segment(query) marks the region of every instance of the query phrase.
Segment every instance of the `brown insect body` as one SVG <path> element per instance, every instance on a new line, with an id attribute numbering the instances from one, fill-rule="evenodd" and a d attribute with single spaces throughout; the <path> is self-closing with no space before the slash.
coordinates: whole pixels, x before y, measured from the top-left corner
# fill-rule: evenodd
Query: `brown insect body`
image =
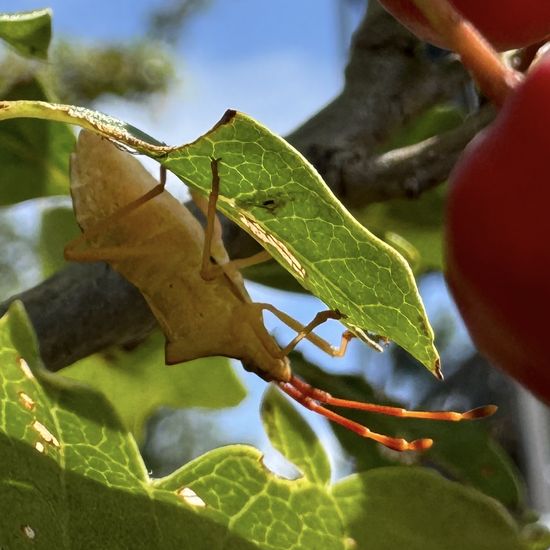
<path id="1" fill-rule="evenodd" d="M 221 355 L 239 359 L 251 370 L 267 373 L 277 380 L 288 380 L 290 376 L 289 359 L 280 356 L 280 349 L 263 324 L 261 307 L 251 301 L 241 279 L 221 276 L 205 281 L 200 274 L 205 232 L 199 222 L 187 208 L 167 192 L 163 192 L 127 215 L 113 222 L 107 230 L 86 239 L 91 248 L 100 251 L 100 256 L 141 291 L 166 336 L 166 363 L 172 364 L 208 356 Z M 78 223 L 84 232 L 89 231 L 98 221 L 114 214 L 127 204 L 151 191 L 158 183 L 145 169 L 138 160 L 91 132 L 81 131 L 76 150 L 71 159 L 71 193 Z"/>

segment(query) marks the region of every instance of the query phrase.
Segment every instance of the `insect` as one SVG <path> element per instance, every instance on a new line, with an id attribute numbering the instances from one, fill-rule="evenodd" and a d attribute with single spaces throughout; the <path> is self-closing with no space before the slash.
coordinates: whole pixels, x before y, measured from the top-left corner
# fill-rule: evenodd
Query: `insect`
<path id="1" fill-rule="evenodd" d="M 432 440 L 426 438 L 410 441 L 376 433 L 328 408 L 332 406 L 370 411 L 395 416 L 457 421 L 488 416 L 496 409 L 490 405 L 463 413 L 414 411 L 336 398 L 293 375 L 288 355 L 303 338 L 307 339 L 331 356 L 343 356 L 353 335 L 348 331 L 343 333 L 340 348 L 334 348 L 312 331 L 325 320 L 342 318 L 338 311 L 322 311 L 306 326 L 269 304 L 252 302 L 245 288 L 239 269 L 271 258 L 265 251 L 250 258 L 231 261 L 223 244 L 220 224 L 216 214 L 216 202 L 220 185 L 218 169 L 221 159 L 211 159 L 212 189 L 208 200 L 195 196 L 195 200 L 206 215 L 207 223 L 205 229 L 187 208 L 164 190 L 165 176 L 158 183 L 134 157 L 94 133 L 82 130 L 75 151 L 71 158 L 71 191 L 76 216 L 83 233 L 65 247 L 65 258 L 78 261 L 106 261 L 141 291 L 166 337 L 165 358 L 167 365 L 204 357 L 220 355 L 241 360 L 244 368 L 277 385 L 282 391 L 307 408 L 365 437 L 397 450 L 423 450 L 432 446 Z M 269 311 L 297 332 L 297 336 L 283 349 L 269 333 L 263 323 L 263 311 Z"/>

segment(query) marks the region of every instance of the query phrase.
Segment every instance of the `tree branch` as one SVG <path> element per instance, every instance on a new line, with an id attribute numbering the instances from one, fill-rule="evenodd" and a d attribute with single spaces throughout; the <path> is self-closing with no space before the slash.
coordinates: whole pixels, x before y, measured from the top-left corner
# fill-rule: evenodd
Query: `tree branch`
<path id="1" fill-rule="evenodd" d="M 317 168 L 335 193 L 347 204 L 355 207 L 391 197 L 414 196 L 445 179 L 456 157 L 479 128 L 489 121 L 491 114 L 484 110 L 457 129 L 415 145 L 380 155 L 374 154 L 396 130 L 435 103 L 453 99 L 468 82 L 468 77 L 459 62 L 450 56 L 435 61 L 427 55 L 425 46 L 404 29 L 375 2 L 371 0 L 366 17 L 355 34 L 343 91 L 336 99 L 287 137 Z M 37 287 L 13 297 L 0 306 L 1 314 L 15 298 L 23 300 L 37 333 L 44 362 L 54 371 L 110 345 L 123 345 L 138 341 L 151 331 L 156 323 L 140 293 L 130 284 L 104 264 L 75 264 L 68 267 Z M 259 244 L 230 222 L 223 220 L 225 241 L 231 258 L 244 257 L 258 250 Z"/>
<path id="2" fill-rule="evenodd" d="M 445 180 L 465 146 L 474 136 L 494 118 L 495 110 L 490 106 L 486 106 L 468 119 L 458 128 L 432 137 L 416 144 L 393 150 L 371 158 L 361 150 L 343 152 L 348 158 L 341 171 L 341 195 L 346 202 L 358 208 L 373 202 L 397 198 L 416 198 L 424 192 Z"/>

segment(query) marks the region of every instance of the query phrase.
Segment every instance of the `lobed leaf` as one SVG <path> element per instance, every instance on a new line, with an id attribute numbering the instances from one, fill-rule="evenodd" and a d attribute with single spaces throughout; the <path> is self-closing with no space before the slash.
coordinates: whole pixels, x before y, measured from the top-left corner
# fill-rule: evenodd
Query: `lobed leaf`
<path id="1" fill-rule="evenodd" d="M 148 475 L 135 443 L 107 401 L 100 393 L 61 376 L 46 372 L 41 366 L 32 329 L 20 303 L 15 303 L 0 321 L 0 360 L 2 376 L 0 386 L 0 454 L 2 458 L 0 477 L 0 547 L 21 548 L 34 544 L 39 548 L 107 548 L 114 550 L 140 547 L 144 548 L 224 550 L 311 548 L 343 550 L 343 525 L 334 501 L 325 489 L 304 480 L 294 482 L 277 478 L 262 466 L 260 453 L 254 449 L 240 446 L 222 448 L 196 460 L 167 478 L 153 481 Z"/>
<path id="2" fill-rule="evenodd" d="M 519 550 L 524 547 L 517 529 L 507 512 L 494 500 L 420 468 L 380 468 L 346 478 L 331 488 L 304 478 L 294 481 L 278 478 L 264 467 L 260 451 L 243 445 L 226 446 L 199 457 L 164 479 L 150 480 L 135 444 L 102 394 L 41 369 L 34 335 L 20 304 L 16 303 L 0 322 L 0 363 L 3 369 L 0 390 L 0 452 L 3 458 L 0 484 L 0 545 L 11 549 L 34 543 L 38 548 L 98 548 L 121 549 L 137 547 L 175 549 L 236 550 L 258 548 L 270 550 L 323 548 L 329 550 L 360 549 L 381 550 L 403 547 L 414 550 L 475 548 L 479 550 Z"/>
<path id="3" fill-rule="evenodd" d="M 192 143 L 175 148 L 166 146 L 127 124 L 102 114 L 78 107 L 24 101 L 20 102 L 0 102 L 0 120 L 21 117 L 44 118 L 77 124 L 124 143 L 158 160 L 192 187 L 207 194 L 211 187 L 210 158 L 220 158 L 221 193 L 218 204 L 221 211 L 254 237 L 306 288 L 323 300 L 330 308 L 339 310 L 344 316 L 343 323 L 365 340 L 372 343 L 364 330 L 393 340 L 408 351 L 434 373 L 439 375 L 439 358 L 433 342 L 433 335 L 410 268 L 402 256 L 359 224 L 339 202 L 307 160 L 286 142 L 246 115 L 229 110 L 214 128 Z"/>
<path id="4" fill-rule="evenodd" d="M 262 421 L 265 430 L 273 446 L 300 470 L 304 477 L 314 483 L 325 485 L 329 483 L 331 474 L 330 464 L 324 449 L 316 435 L 296 409 L 274 386 L 270 385 L 264 396 L 261 409 Z"/>
<path id="5" fill-rule="evenodd" d="M 15 304 L 0 322 L 0 359 L 2 366 L 2 382 L 0 388 L 0 450 L 3 465 L 0 477 L 0 500 L 2 511 L 0 522 L 0 546 L 18 548 L 27 543 L 34 543 L 40 548 L 131 548 L 137 539 L 146 547 L 155 547 L 157 543 L 172 542 L 162 547 L 176 548 L 175 542 L 194 545 L 226 535 L 224 530 L 201 518 L 174 493 L 153 490 L 134 440 L 129 436 L 105 399 L 98 393 L 41 369 L 31 328 L 20 304 Z"/>
<path id="6" fill-rule="evenodd" d="M 334 500 L 325 488 L 304 479 L 290 481 L 273 476 L 261 463 L 262 455 L 256 449 L 242 445 L 235 445 L 214 450 L 189 463 L 155 485 L 171 491 L 184 485 L 197 493 L 206 504 L 210 516 L 230 526 L 232 530 L 244 538 L 256 541 L 261 548 L 272 550 L 285 550 L 292 548 L 307 550 L 319 548 L 328 550 L 345 548 L 345 535 L 341 518 Z"/>
<path id="7" fill-rule="evenodd" d="M 19 53 L 25 56 L 46 59 L 51 38 L 51 9 L 47 8 L 25 12 L 7 13 L 0 13 L 0 37 L 14 48 Z"/>

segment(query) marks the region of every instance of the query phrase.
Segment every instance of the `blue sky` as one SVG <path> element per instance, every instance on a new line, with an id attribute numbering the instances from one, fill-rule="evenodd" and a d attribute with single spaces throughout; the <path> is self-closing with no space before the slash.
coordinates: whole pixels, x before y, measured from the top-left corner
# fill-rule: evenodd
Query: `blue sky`
<path id="1" fill-rule="evenodd" d="M 276 131 L 284 134 L 296 126 L 336 95 L 342 84 L 342 71 L 345 61 L 346 43 L 352 28 L 359 19 L 361 10 L 352 6 L 357 3 L 346 0 L 277 0 L 210 0 L 203 9 L 189 20 L 183 29 L 178 45 L 176 62 L 179 81 L 167 98 L 157 101 L 153 108 L 145 110 L 141 107 L 123 102 L 102 101 L 99 107 L 113 115 L 123 118 L 168 143 L 176 144 L 193 139 L 213 125 L 228 107 L 246 112 Z M 127 42 L 142 36 L 146 30 L 147 15 L 156 6 L 164 4 L 158 0 L 97 0 L 50 0 L 49 5 L 54 10 L 54 36 L 73 37 L 85 42 L 102 41 Z M 17 0 L 18 11 L 45 6 L 32 0 Z M 0 0 L 0 11 L 13 11 L 13 1 Z"/>

